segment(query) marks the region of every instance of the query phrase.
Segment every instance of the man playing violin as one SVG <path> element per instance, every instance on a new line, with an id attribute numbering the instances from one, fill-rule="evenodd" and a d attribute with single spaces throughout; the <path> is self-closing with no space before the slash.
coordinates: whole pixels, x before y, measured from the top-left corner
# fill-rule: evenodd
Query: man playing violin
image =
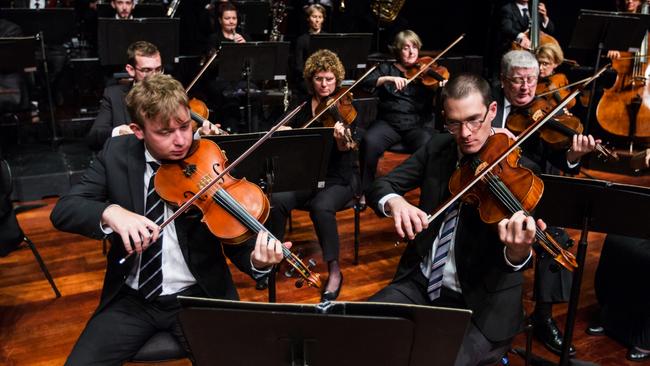
<path id="1" fill-rule="evenodd" d="M 508 118 L 520 113 L 528 113 L 526 109 L 534 100 L 540 70 L 537 60 L 533 54 L 527 51 L 510 51 L 503 56 L 501 63 L 501 89 L 493 91 L 498 103 L 497 117 L 492 122 L 493 127 L 508 127 Z M 557 354 L 561 353 L 562 345 L 562 334 L 552 317 L 552 303 L 568 301 L 571 287 L 571 273 L 563 268 L 558 269 L 551 257 L 543 252 L 539 252 L 535 284 L 536 308 L 531 318 L 535 324 L 535 333 L 545 346 Z M 533 136 L 521 146 L 522 150 L 521 164 L 538 173 L 547 173 L 561 171 L 574 174 L 578 172 L 582 156 L 592 152 L 600 141 L 589 135 L 575 134 L 571 139 L 570 148 L 565 150 L 552 148 L 537 136 Z M 569 238 L 565 231 L 559 228 L 549 228 L 560 238 L 559 242 L 568 242 Z M 575 355 L 575 349 L 571 346 L 570 353 Z"/>
<path id="2" fill-rule="evenodd" d="M 482 222 L 475 206 L 464 204 L 454 205 L 430 224 L 426 217 L 451 195 L 447 184 L 460 163 L 480 151 L 494 131 L 490 126 L 497 112 L 497 104 L 492 98 L 489 84 L 479 76 L 471 74 L 461 74 L 451 78 L 442 91 L 445 125 L 450 134 L 435 134 L 426 145 L 386 176 L 378 178 L 367 193 L 369 205 L 380 215 L 392 216 L 397 234 L 409 240 L 392 283 L 371 297 L 370 301 L 427 305 L 470 309 L 474 312 L 456 360 L 456 365 L 479 365 L 495 364 L 506 352 L 514 335 L 520 330 L 523 319 L 522 292 L 522 271 L 529 264 L 536 223 L 543 230 L 546 226 L 542 220 L 536 220 L 520 211 L 500 221 L 496 228 Z M 402 195 L 416 188 L 421 190 L 419 205 L 415 206 L 405 200 Z"/>
<path id="3" fill-rule="evenodd" d="M 419 82 L 412 82 L 407 85 L 406 70 L 417 63 L 422 42 L 417 34 L 410 30 L 400 31 L 396 36 L 391 48 L 398 63 L 383 63 L 361 83 L 365 89 L 376 91 L 379 98 L 377 119 L 371 123 L 361 142 L 360 153 L 362 180 L 362 186 L 364 190 L 368 188 L 374 179 L 378 161 L 382 154 L 390 147 L 400 142 L 411 152 L 415 151 L 426 143 L 431 136 L 433 130 L 424 126 L 433 118 L 433 100 L 435 91 Z"/>
<path id="4" fill-rule="evenodd" d="M 284 236 L 286 221 L 293 209 L 298 208 L 308 210 L 323 252 L 323 260 L 327 262 L 329 275 L 320 301 L 334 301 L 340 293 L 343 279 L 339 261 L 339 238 L 336 220 L 336 212 L 342 209 L 353 198 L 353 194 L 357 190 L 354 171 L 354 162 L 356 155 L 353 150 L 357 142 L 352 137 L 355 121 L 350 121 L 352 126 L 346 126 L 337 118 L 338 111 L 328 111 L 324 114 L 334 114 L 333 134 L 335 143 L 330 153 L 324 189 L 309 191 L 274 193 L 272 197 L 272 208 L 267 225 L 272 233 L 281 240 Z M 327 104 L 326 100 L 338 91 L 345 74 L 345 70 L 337 55 L 332 51 L 324 49 L 315 52 L 306 60 L 303 74 L 305 82 L 311 94 L 306 104 L 291 122 L 293 127 L 300 128 L 312 119 L 317 113 L 318 108 Z M 310 126 L 323 127 L 322 121 L 316 121 Z M 329 109 L 343 109 L 340 107 L 334 106 Z"/>
<path id="5" fill-rule="evenodd" d="M 134 133 L 109 139 L 77 185 L 58 201 L 51 215 L 52 222 L 58 229 L 96 238 L 108 235 L 111 245 L 107 258 L 107 268 L 100 303 L 71 352 L 65 365 L 120 365 L 135 355 L 138 350 L 151 336 L 160 331 L 169 331 L 187 348 L 176 316 L 180 308 L 176 299 L 177 295 L 192 295 L 237 300 L 238 295 L 226 262 L 226 255 L 240 270 L 254 277 L 266 276 L 270 267 L 283 259 L 281 243 L 268 239 L 267 234 L 259 234 L 256 241 L 238 246 L 222 246 L 201 221 L 202 216 L 198 210 L 187 211 L 160 232 L 159 224 L 173 213 L 172 208 L 157 195 L 152 179 L 161 162 L 186 158 L 194 141 L 187 97 L 181 84 L 168 75 L 153 75 L 136 84 L 127 96 L 126 102 L 134 121 L 130 126 Z M 123 264 L 118 262 L 132 253 Z"/>

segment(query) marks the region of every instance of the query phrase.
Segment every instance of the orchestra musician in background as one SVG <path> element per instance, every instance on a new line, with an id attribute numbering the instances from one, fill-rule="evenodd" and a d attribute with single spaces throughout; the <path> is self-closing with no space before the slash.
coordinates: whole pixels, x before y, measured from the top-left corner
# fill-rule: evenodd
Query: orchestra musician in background
<path id="1" fill-rule="evenodd" d="M 124 68 L 132 79 L 132 83 L 112 85 L 105 88 L 100 104 L 98 114 L 87 136 L 87 141 L 92 150 L 100 150 L 106 140 L 111 137 L 133 133 L 129 125 L 132 121 L 124 101 L 125 97 L 134 85 L 149 76 L 163 72 L 161 55 L 156 45 L 145 41 L 138 41 L 131 44 L 127 50 L 127 63 Z"/>
<path id="2" fill-rule="evenodd" d="M 112 8 L 116 10 L 115 18 L 124 20 L 129 19 L 133 19 L 132 13 L 135 6 L 134 0 L 111 0 L 111 4 Z"/>
<path id="3" fill-rule="evenodd" d="M 535 278 L 535 309 L 531 317 L 534 324 L 534 333 L 548 349 L 557 354 L 561 354 L 563 336 L 552 316 L 552 303 L 567 302 L 570 295 L 571 273 L 562 267 L 558 269 L 552 258 L 543 251 L 538 251 Z M 501 89 L 492 91 L 498 104 L 497 115 L 492 124 L 494 128 L 502 127 L 507 128 L 507 121 L 509 117 L 528 108 L 534 99 L 540 70 L 538 61 L 530 51 L 516 50 L 504 54 L 501 63 Z M 537 173 L 555 173 L 559 170 L 571 174 L 579 172 L 581 158 L 594 150 L 597 142 L 591 135 L 573 135 L 571 146 L 568 150 L 553 149 L 535 134 L 521 146 L 522 154 L 519 163 Z M 563 229 L 551 227 L 549 230 L 561 244 L 568 245 L 570 238 Z M 571 345 L 569 354 L 575 354 L 575 348 Z"/>
<path id="4" fill-rule="evenodd" d="M 220 2 L 216 8 L 219 26 L 216 30 L 210 37 L 210 46 L 217 50 L 222 42 L 229 42 L 242 43 L 246 42 L 249 37 L 244 34 L 237 33 L 238 19 L 238 14 L 236 6 L 229 2 Z"/>
<path id="5" fill-rule="evenodd" d="M 396 35 L 391 49 L 398 62 L 380 64 L 362 83 L 364 88 L 376 92 L 379 99 L 377 110 L 377 119 L 371 123 L 361 142 L 360 151 L 360 159 L 362 179 L 362 187 L 365 191 L 374 179 L 379 158 L 390 147 L 400 142 L 412 153 L 426 144 L 434 131 L 425 125 L 433 119 L 433 102 L 435 90 L 416 81 L 408 84 L 405 77 L 406 69 L 412 67 L 417 63 L 422 43 L 418 35 L 410 30 L 403 30 Z"/>
<path id="6" fill-rule="evenodd" d="M 301 35 L 296 39 L 294 55 L 295 57 L 295 75 L 301 75 L 304 68 L 304 64 L 308 54 L 311 34 L 319 34 L 322 30 L 323 23 L 326 17 L 326 10 L 321 4 L 313 4 L 306 7 L 305 10 L 307 22 L 309 27 L 308 32 Z"/>
<path id="7" fill-rule="evenodd" d="M 500 28 L 502 48 L 503 51 L 509 49 L 512 42 L 514 41 L 518 43 L 525 49 L 530 49 L 531 45 L 530 36 L 527 32 L 530 28 L 530 19 L 531 15 L 529 7 L 529 0 L 515 0 L 501 7 L 499 16 L 500 22 Z M 540 16 L 540 30 L 551 35 L 554 33 L 555 29 L 554 25 L 549 16 L 545 4 L 540 2 L 538 7 L 538 11 Z"/>
<path id="8" fill-rule="evenodd" d="M 640 13 L 642 9 L 643 0 L 617 0 L 616 2 L 618 11 L 630 13 Z M 620 51 L 616 50 L 609 50 L 607 55 L 610 59 L 614 60 L 619 59 L 621 55 Z M 646 3 L 650 4 L 650 1 L 646 1 Z"/>
<path id="9" fill-rule="evenodd" d="M 339 261 L 339 248 L 340 244 L 335 213 L 342 209 L 352 199 L 355 190 L 354 173 L 354 160 L 357 156 L 352 150 L 355 143 L 352 136 L 355 124 L 353 120 L 349 131 L 340 120 L 333 127 L 334 143 L 331 150 L 325 181 L 325 187 L 319 190 L 309 191 L 273 193 L 271 201 L 271 211 L 267 224 L 271 232 L 280 240 L 284 237 L 286 222 L 292 210 L 297 208 L 308 210 L 323 253 L 323 260 L 327 262 L 329 275 L 321 297 L 321 301 L 335 301 L 341 290 L 343 279 Z M 316 116 L 316 108 L 338 90 L 345 75 L 345 70 L 337 55 L 331 51 L 323 49 L 311 55 L 306 61 L 303 76 L 311 95 L 307 99 L 307 103 L 291 122 L 293 127 L 299 128 Z M 317 128 L 323 126 L 319 120 L 310 125 Z"/>

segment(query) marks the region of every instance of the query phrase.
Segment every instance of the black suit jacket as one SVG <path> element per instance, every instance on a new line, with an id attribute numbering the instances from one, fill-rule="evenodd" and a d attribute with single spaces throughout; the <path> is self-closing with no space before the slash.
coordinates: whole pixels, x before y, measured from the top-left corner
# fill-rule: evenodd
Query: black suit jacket
<path id="1" fill-rule="evenodd" d="M 501 48 L 504 52 L 509 49 L 512 41 L 514 41 L 519 33 L 525 32 L 529 28 L 529 24 L 524 19 L 515 2 L 514 1 L 502 6 L 499 12 L 500 26 L 500 40 Z M 551 36 L 554 32 L 554 25 L 550 18 L 546 27 L 543 26 L 541 16 L 540 19 L 540 29 Z M 530 7 L 529 9 L 529 17 L 530 15 Z"/>
<path id="2" fill-rule="evenodd" d="M 79 183 L 72 187 L 69 193 L 60 198 L 51 214 L 51 220 L 57 229 L 100 239 L 103 235 L 99 225 L 104 209 L 111 204 L 117 204 L 130 211 L 144 215 L 144 179 L 145 167 L 144 144 L 133 135 L 126 135 L 110 139 L 84 174 Z M 239 299 L 226 262 L 224 252 L 241 271 L 251 274 L 250 254 L 254 245 L 254 240 L 237 246 L 221 246 L 220 241 L 210 233 L 206 225 L 200 222 L 202 216 L 198 210 L 192 210 L 182 215 L 174 222 L 182 254 L 190 270 L 205 293 L 211 297 L 229 299 Z M 111 234 L 110 238 L 112 246 L 107 256 L 107 268 L 98 313 L 119 291 L 135 263 L 136 256 L 131 256 L 128 261 L 121 265 L 117 262 L 127 254 L 121 239 L 117 234 Z"/>
<path id="3" fill-rule="evenodd" d="M 457 270 L 463 296 L 468 308 L 473 311 L 472 321 L 490 341 L 497 342 L 511 338 L 520 328 L 523 319 L 522 294 L 522 272 L 516 272 L 504 262 L 503 250 L 504 246 L 499 240 L 495 229 L 481 222 L 475 207 L 463 205 L 458 223 L 454 246 Z M 379 213 L 378 202 L 382 197 L 390 193 L 403 194 L 416 188 L 421 188 L 419 208 L 430 214 L 449 196 L 448 181 L 455 170 L 458 157 L 457 145 L 452 135 L 446 134 L 435 134 L 429 142 L 389 174 L 376 180 L 368 193 L 369 204 Z M 399 264 L 394 282 L 420 270 L 419 265 L 428 253 L 443 221 L 442 214 L 423 232 L 407 245 Z"/>
<path id="4" fill-rule="evenodd" d="M 105 88 L 98 114 L 87 136 L 87 141 L 90 147 L 94 150 L 100 150 L 106 140 L 110 138 L 113 128 L 125 124 L 129 124 L 132 120 L 127 109 L 125 102 L 125 97 L 133 85 L 113 85 Z"/>

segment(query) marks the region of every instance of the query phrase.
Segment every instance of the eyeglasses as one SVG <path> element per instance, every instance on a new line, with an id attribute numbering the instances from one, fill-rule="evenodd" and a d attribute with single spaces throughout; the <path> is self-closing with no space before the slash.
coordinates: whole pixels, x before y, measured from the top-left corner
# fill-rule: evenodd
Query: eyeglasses
<path id="1" fill-rule="evenodd" d="M 485 120 L 490 109 L 487 109 L 482 119 L 476 119 L 463 121 L 445 120 L 445 126 L 448 131 L 455 134 L 459 132 L 464 124 L 472 133 L 479 129 L 482 124 Z"/>
<path id="2" fill-rule="evenodd" d="M 524 84 L 525 83 L 528 85 L 532 85 L 533 83 L 537 81 L 538 77 L 537 75 L 528 75 L 530 76 L 518 77 L 507 77 L 505 78 L 513 84 L 513 85 L 517 85 L 519 86 Z"/>
<path id="3" fill-rule="evenodd" d="M 134 67 L 135 69 L 143 74 L 159 73 L 163 73 L 164 72 L 164 68 L 163 66 L 159 66 L 155 68 L 142 68 Z"/>

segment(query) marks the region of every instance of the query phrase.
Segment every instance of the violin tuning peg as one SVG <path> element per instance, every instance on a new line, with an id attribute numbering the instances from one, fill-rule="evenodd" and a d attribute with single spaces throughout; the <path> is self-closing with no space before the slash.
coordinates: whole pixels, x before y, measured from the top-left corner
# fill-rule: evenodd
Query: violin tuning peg
<path id="1" fill-rule="evenodd" d="M 308 260 L 308 266 L 309 268 L 314 267 L 316 266 L 316 262 L 313 258 Z"/>
<path id="2" fill-rule="evenodd" d="M 298 288 L 302 288 L 304 284 L 304 281 L 301 279 L 300 279 L 295 282 L 295 287 Z"/>

